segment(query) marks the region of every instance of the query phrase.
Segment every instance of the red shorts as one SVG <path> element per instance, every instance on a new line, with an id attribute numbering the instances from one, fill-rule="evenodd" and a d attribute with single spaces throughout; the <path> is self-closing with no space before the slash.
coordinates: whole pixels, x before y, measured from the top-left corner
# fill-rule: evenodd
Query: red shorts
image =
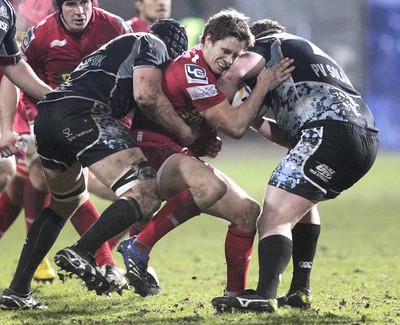
<path id="1" fill-rule="evenodd" d="M 185 154 L 192 157 L 196 157 L 188 148 L 180 145 L 170 138 L 164 135 L 146 130 L 132 130 L 130 131 L 138 146 L 146 157 L 151 167 L 158 171 L 162 164 L 171 156 L 176 153 L 180 153 Z"/>

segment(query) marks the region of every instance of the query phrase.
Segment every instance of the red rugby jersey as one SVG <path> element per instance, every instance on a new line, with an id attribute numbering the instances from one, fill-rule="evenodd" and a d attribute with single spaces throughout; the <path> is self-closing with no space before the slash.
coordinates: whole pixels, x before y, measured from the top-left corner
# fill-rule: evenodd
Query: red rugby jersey
<path id="1" fill-rule="evenodd" d="M 100 8 L 93 8 L 93 14 L 91 20 L 85 30 L 77 36 L 67 31 L 60 20 L 60 16 L 58 11 L 48 16 L 35 26 L 29 29 L 27 34 L 23 41 L 22 47 L 22 51 L 27 61 L 42 80 L 54 88 L 67 79 L 69 75 L 79 64 L 83 58 L 109 41 L 117 36 L 131 32 L 130 27 L 125 23 L 123 19 Z M 24 99 L 30 119 L 34 118 L 37 113 L 36 106 L 31 101 Z"/>

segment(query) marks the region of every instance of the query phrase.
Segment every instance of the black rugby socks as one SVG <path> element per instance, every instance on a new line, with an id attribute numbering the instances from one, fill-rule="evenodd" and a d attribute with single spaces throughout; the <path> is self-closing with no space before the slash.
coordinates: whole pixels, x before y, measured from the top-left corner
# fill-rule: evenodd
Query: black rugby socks
<path id="1" fill-rule="evenodd" d="M 294 292 L 299 289 L 303 288 L 310 289 L 310 277 L 317 246 L 318 239 L 320 234 L 320 225 L 302 223 L 298 223 L 292 230 L 293 251 L 292 255 L 293 263 L 293 276 L 289 292 Z"/>
<path id="2" fill-rule="evenodd" d="M 53 211 L 46 207 L 39 215 L 32 224 L 24 244 L 16 271 L 10 286 L 11 289 L 18 293 L 25 294 L 30 292 L 32 278 L 38 266 L 52 247 L 65 223 L 65 221 Z"/>
<path id="3" fill-rule="evenodd" d="M 287 237 L 280 235 L 271 235 L 260 240 L 258 248 L 259 262 L 259 279 L 257 289 L 257 293 L 261 296 L 267 299 L 276 298 L 281 276 L 289 262 L 292 254 L 292 241 Z"/>
<path id="4" fill-rule="evenodd" d="M 114 202 L 102 213 L 100 217 L 78 241 L 74 246 L 75 249 L 82 252 L 88 252 L 92 253 L 96 252 L 103 243 L 127 229 L 134 223 L 142 219 L 143 215 L 139 205 L 133 198 L 122 198 L 124 199 L 119 199 Z"/>

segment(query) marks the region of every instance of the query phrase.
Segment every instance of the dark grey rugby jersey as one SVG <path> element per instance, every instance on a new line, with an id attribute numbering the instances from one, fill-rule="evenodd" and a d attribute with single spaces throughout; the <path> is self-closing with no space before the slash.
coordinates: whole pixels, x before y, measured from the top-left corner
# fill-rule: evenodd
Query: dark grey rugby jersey
<path id="1" fill-rule="evenodd" d="M 13 7 L 8 0 L 0 0 L 0 65 L 8 65 L 17 63 L 21 58 L 20 51 L 15 38 L 16 30 L 15 21 L 16 23 L 16 16 L 15 11 Z"/>
<path id="2" fill-rule="evenodd" d="M 116 118 L 121 118 L 137 107 L 133 97 L 132 77 L 134 68 L 140 66 L 153 66 L 163 70 L 168 63 L 169 58 L 165 44 L 154 35 L 147 33 L 135 33 L 123 35 L 114 39 L 83 59 L 78 67 L 73 71 L 68 79 L 57 88 L 47 95 L 41 102 L 57 101 L 64 98 L 79 98 L 100 103 L 110 109 L 112 116 Z"/>
<path id="3" fill-rule="evenodd" d="M 284 57 L 293 58 L 295 67 L 291 77 L 267 96 L 267 104 L 271 107 L 278 124 L 292 143 L 297 142 L 302 127 L 309 122 L 331 120 L 337 120 L 352 123 L 366 128 L 375 129 L 375 123 L 371 112 L 342 69 L 332 58 L 311 42 L 307 40 L 288 33 L 278 33 L 257 39 L 254 47 L 248 50 L 262 55 L 266 60 L 268 68 Z"/>

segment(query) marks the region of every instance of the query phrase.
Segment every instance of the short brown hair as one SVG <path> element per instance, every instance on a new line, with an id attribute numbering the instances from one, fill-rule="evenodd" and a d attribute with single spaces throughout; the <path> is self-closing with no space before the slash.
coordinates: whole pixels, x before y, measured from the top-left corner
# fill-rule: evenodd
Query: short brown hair
<path id="1" fill-rule="evenodd" d="M 285 30 L 287 29 L 278 22 L 270 19 L 263 19 L 257 21 L 250 25 L 250 29 L 255 38 L 257 38 L 271 34 L 276 33 L 283 32 L 287 31 Z"/>
<path id="2" fill-rule="evenodd" d="M 205 25 L 200 40 L 203 45 L 205 43 L 205 39 L 208 34 L 211 36 L 212 42 L 224 39 L 228 37 L 233 37 L 239 40 L 245 42 L 245 47 L 252 46 L 254 43 L 254 38 L 249 28 L 248 23 L 249 17 L 245 16 L 244 14 L 239 12 L 234 9 L 226 9 L 221 11 L 213 16 L 211 16 Z"/>

